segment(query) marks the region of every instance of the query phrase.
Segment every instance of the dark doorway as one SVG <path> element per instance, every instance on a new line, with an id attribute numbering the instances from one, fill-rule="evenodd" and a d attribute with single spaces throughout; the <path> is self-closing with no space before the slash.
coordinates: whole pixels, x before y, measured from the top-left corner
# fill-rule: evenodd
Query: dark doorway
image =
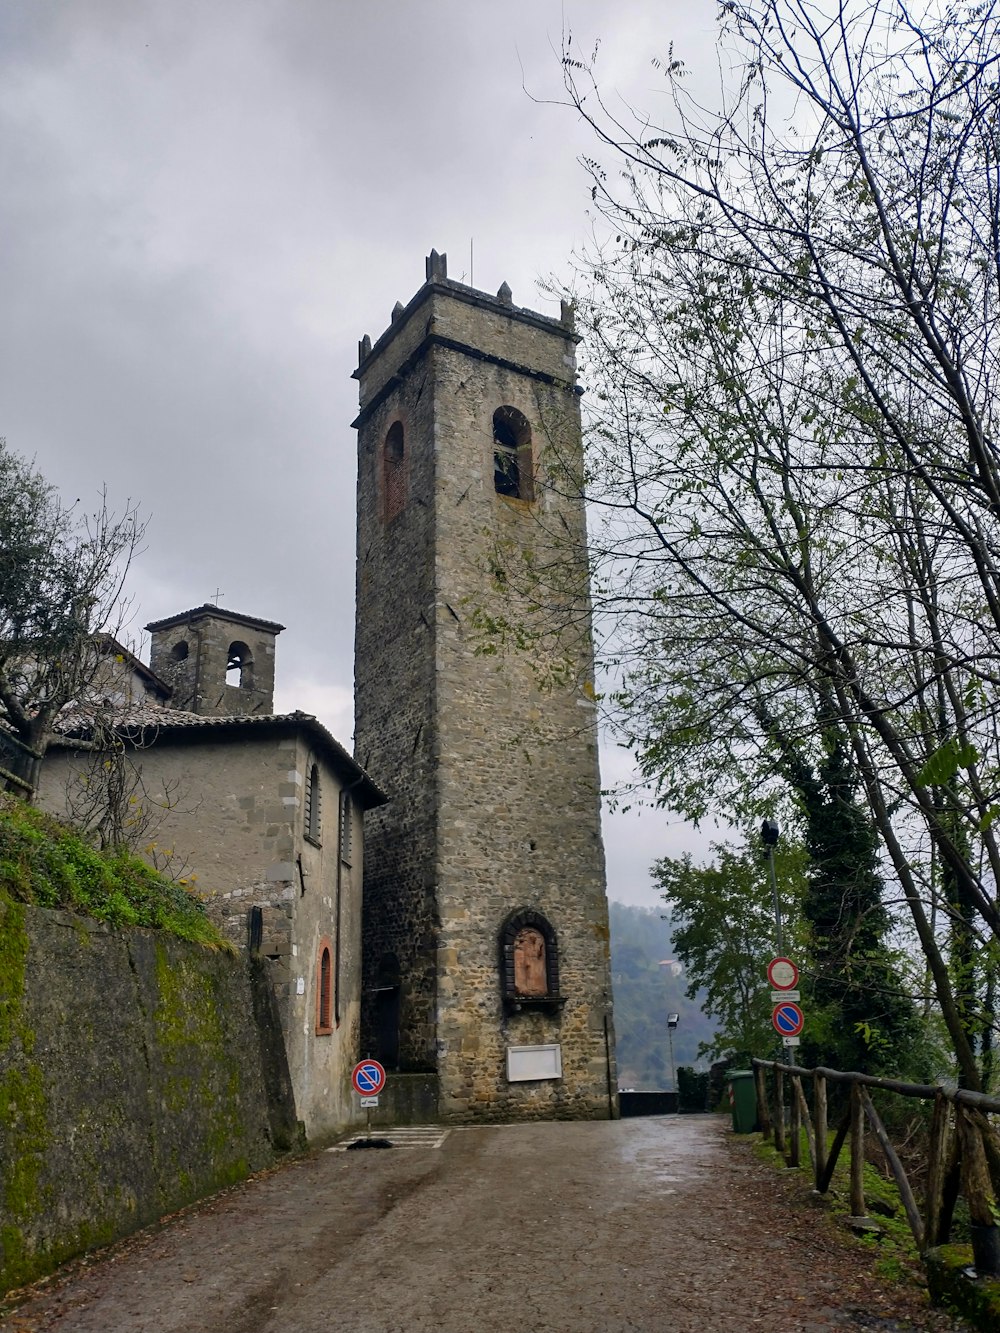
<path id="1" fill-rule="evenodd" d="M 399 1055 L 400 976 L 399 963 L 395 953 L 384 954 L 380 962 L 376 982 L 375 1025 L 379 1060 L 387 1070 L 398 1069 Z"/>

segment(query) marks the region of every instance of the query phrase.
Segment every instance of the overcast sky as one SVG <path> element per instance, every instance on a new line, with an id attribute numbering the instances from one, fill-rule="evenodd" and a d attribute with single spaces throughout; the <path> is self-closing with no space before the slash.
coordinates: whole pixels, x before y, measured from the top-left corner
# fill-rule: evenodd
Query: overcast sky
<path id="1" fill-rule="evenodd" d="M 396 299 L 406 303 L 424 280 L 424 257 L 432 247 L 449 254 L 449 275 L 492 292 L 506 279 L 517 304 L 558 313 L 535 284 L 550 275 L 568 282 L 572 255 L 590 233 L 588 180 L 577 158 L 596 147 L 572 112 L 551 102 L 561 96 L 559 53 L 564 26 L 581 52 L 599 40 L 603 84 L 656 113 L 665 101 L 665 84 L 650 62 L 671 44 L 696 68 L 714 68 L 714 2 L 702 0 L 312 0 L 3 0 L 0 4 L 0 432 L 70 498 L 90 504 L 104 482 L 115 505 L 138 500 L 149 521 L 144 553 L 132 571 L 133 634 L 142 649 L 142 624 L 209 600 L 287 625 L 278 645 L 278 708 L 314 711 L 347 746 L 351 744 L 356 386 L 357 342 L 383 332 Z M 703 840 L 653 812 L 606 818 L 610 897 L 653 905 L 647 867 L 655 856 L 703 846 Z M 627 761 L 605 748 L 605 781 L 627 775 Z"/>

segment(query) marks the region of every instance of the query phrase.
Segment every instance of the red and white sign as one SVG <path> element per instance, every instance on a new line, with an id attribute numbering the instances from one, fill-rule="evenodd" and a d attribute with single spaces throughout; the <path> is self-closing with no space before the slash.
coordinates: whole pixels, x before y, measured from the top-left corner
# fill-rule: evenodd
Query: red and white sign
<path id="1" fill-rule="evenodd" d="M 383 1066 L 376 1060 L 370 1058 L 361 1061 L 354 1068 L 352 1072 L 352 1083 L 355 1090 L 362 1097 L 376 1097 L 385 1085 L 386 1079 L 386 1072 Z"/>
<path id="2" fill-rule="evenodd" d="M 794 962 L 784 957 L 776 957 L 768 964 L 767 971 L 768 980 L 773 988 L 777 990 L 790 990 L 796 987 L 799 977 L 799 971 Z"/>

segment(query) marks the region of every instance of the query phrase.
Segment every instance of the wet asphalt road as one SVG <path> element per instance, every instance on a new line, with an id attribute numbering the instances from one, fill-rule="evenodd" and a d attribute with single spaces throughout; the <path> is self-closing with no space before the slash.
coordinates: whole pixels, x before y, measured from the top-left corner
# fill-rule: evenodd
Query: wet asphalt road
<path id="1" fill-rule="evenodd" d="M 521 1329 L 528 1333 L 616 1333 L 620 1330 L 725 1330 L 812 1333 L 834 1328 L 955 1328 L 921 1312 L 914 1293 L 875 1297 L 857 1251 L 840 1247 L 819 1215 L 790 1207 L 780 1180 L 745 1149 L 731 1144 L 724 1118 L 668 1117 L 587 1124 L 547 1123 L 449 1131 L 439 1145 L 372 1151 L 329 1151 L 257 1179 L 119 1247 L 88 1267 L 43 1289 L 0 1323 L 6 1333 L 372 1333 L 480 1333 Z"/>

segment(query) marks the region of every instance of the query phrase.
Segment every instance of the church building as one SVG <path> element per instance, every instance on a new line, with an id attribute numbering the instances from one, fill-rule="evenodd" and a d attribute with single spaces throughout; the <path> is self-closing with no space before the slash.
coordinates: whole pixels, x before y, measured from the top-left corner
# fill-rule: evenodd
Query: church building
<path id="1" fill-rule="evenodd" d="M 118 737 L 130 818 L 140 821 L 137 849 L 158 868 L 196 893 L 233 945 L 256 953 L 265 965 L 281 1026 L 295 1110 L 308 1138 L 317 1142 L 343 1131 L 359 1116 L 349 1077 L 360 1052 L 361 924 L 364 813 L 386 800 L 381 790 L 316 718 L 303 712 L 273 713 L 275 644 L 282 625 L 208 604 L 151 623 L 151 668 L 115 644 L 99 683 Z M 48 811 L 76 819 L 105 774 L 104 755 L 89 748 L 94 734 L 92 709 L 67 717 L 41 768 L 37 800 Z"/>

